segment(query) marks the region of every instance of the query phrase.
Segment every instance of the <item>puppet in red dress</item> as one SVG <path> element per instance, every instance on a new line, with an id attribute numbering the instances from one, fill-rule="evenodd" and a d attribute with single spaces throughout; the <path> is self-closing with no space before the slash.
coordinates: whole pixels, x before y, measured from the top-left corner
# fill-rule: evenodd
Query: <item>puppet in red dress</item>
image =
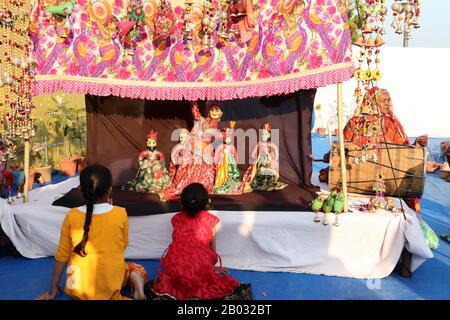
<path id="1" fill-rule="evenodd" d="M 160 196 L 161 201 L 166 201 L 177 200 L 183 189 L 188 185 L 195 182 L 201 183 L 210 194 L 213 190 L 215 174 L 214 155 L 214 149 L 212 143 L 213 138 L 217 137 L 217 128 L 223 113 L 219 105 L 215 104 L 210 109 L 207 117 L 203 117 L 200 112 L 196 102 L 190 102 L 191 109 L 194 119 L 194 125 L 186 141 L 187 149 L 190 150 L 189 157 L 189 162 L 184 156 L 184 162 L 180 164 L 174 176 L 171 184 L 168 188 L 164 189 Z"/>

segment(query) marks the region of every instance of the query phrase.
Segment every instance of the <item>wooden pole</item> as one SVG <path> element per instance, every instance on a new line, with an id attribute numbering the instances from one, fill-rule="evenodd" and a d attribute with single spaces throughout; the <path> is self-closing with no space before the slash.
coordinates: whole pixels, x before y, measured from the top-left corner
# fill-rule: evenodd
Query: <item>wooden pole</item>
<path id="1" fill-rule="evenodd" d="M 29 176 L 30 172 L 29 168 L 30 160 L 30 141 L 25 139 L 24 144 L 25 149 L 24 154 L 24 169 L 25 181 L 23 189 L 23 193 L 24 195 L 23 200 L 25 204 L 29 201 L 28 197 L 29 181 Z"/>
<path id="2" fill-rule="evenodd" d="M 344 212 L 348 212 L 348 202 L 347 181 L 347 175 L 346 164 L 345 151 L 344 140 L 343 127 L 344 129 L 343 122 L 343 111 L 342 88 L 342 83 L 337 83 L 337 105 L 338 125 L 339 147 L 340 157 L 341 173 L 342 191 L 344 195 Z"/>

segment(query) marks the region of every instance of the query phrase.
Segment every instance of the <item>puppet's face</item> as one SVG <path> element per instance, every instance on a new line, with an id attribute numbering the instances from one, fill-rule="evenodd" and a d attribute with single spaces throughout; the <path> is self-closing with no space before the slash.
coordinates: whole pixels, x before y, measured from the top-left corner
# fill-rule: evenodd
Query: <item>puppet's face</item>
<path id="1" fill-rule="evenodd" d="M 382 92 L 377 98 L 377 104 L 382 115 L 383 114 L 387 114 L 391 112 L 392 110 L 392 102 L 389 93 L 385 92 Z"/>
<path id="2" fill-rule="evenodd" d="M 181 131 L 179 135 L 179 139 L 180 143 L 184 143 L 187 139 L 188 135 L 188 132 L 186 131 Z"/>
<path id="3" fill-rule="evenodd" d="M 217 106 L 214 106 L 209 112 L 209 117 L 212 119 L 216 120 L 220 120 L 220 117 L 221 119 L 223 113 L 221 109 Z"/>
<path id="4" fill-rule="evenodd" d="M 152 149 L 152 151 L 156 149 L 157 143 L 157 141 L 153 139 L 148 139 L 147 142 L 147 146 L 151 151 Z"/>
<path id="5" fill-rule="evenodd" d="M 267 142 L 270 138 L 270 131 L 269 131 L 265 129 L 262 131 L 261 138 L 263 142 Z"/>

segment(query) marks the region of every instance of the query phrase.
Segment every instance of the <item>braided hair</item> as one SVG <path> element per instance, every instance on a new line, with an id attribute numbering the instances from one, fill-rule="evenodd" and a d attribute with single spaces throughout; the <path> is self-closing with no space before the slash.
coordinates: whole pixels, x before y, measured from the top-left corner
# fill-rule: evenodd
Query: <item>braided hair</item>
<path id="1" fill-rule="evenodd" d="M 205 210 L 209 202 L 209 198 L 208 193 L 204 186 L 199 183 L 192 183 L 183 189 L 181 196 L 181 203 L 184 210 L 189 217 L 195 217 L 200 211 Z"/>
<path id="2" fill-rule="evenodd" d="M 112 185 L 112 176 L 109 170 L 105 167 L 101 165 L 92 165 L 85 168 L 80 175 L 80 185 L 82 193 L 86 203 L 87 210 L 83 229 L 84 231 L 82 240 L 74 247 L 74 252 L 83 257 L 87 255 L 85 248 L 88 238 L 93 213 L 94 203 L 103 197 L 107 195 Z"/>

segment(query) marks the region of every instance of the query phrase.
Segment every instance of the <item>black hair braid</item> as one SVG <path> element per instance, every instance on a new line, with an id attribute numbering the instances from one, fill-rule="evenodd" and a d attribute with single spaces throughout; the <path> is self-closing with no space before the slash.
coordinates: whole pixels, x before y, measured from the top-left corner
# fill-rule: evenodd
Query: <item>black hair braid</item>
<path id="1" fill-rule="evenodd" d="M 86 215 L 83 230 L 83 237 L 80 243 L 74 248 L 74 252 L 83 257 L 87 255 L 85 248 L 88 240 L 88 236 L 92 219 L 93 210 L 94 204 L 94 199 L 95 181 L 91 178 L 89 181 L 89 186 L 87 190 L 83 190 L 83 195 L 85 199 L 86 203 Z"/>
<path id="2" fill-rule="evenodd" d="M 85 248 L 89 237 L 89 233 L 95 201 L 106 195 L 112 184 L 112 179 L 111 174 L 107 168 L 99 165 L 95 165 L 84 168 L 80 175 L 80 184 L 83 195 L 86 202 L 86 215 L 83 230 L 83 238 L 74 249 L 74 252 L 83 257 L 87 255 Z"/>

